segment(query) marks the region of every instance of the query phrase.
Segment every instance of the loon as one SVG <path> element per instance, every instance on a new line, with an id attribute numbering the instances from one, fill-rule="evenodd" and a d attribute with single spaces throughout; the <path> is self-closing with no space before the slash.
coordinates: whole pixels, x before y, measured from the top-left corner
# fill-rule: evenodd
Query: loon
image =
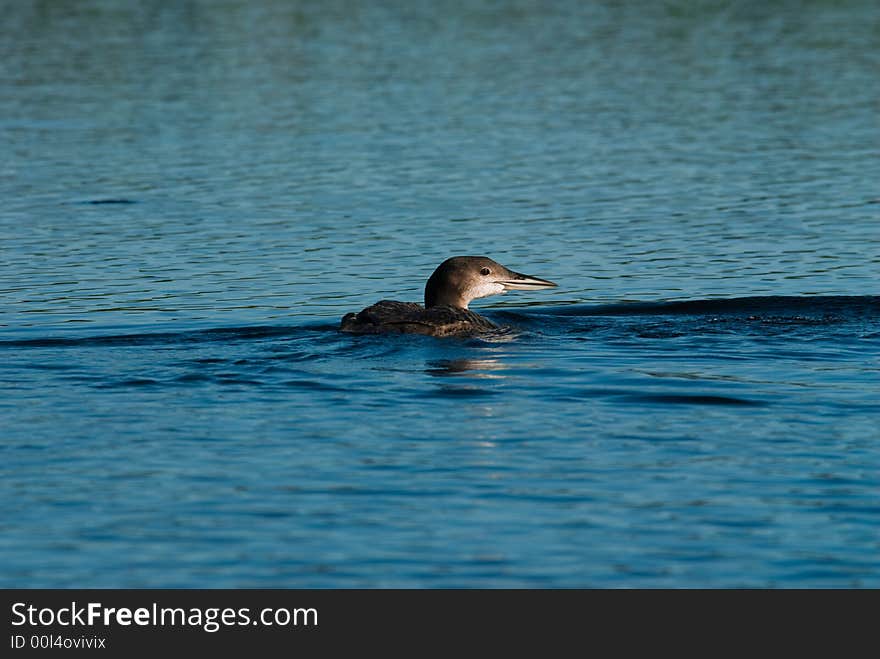
<path id="1" fill-rule="evenodd" d="M 469 336 L 497 329 L 496 324 L 467 308 L 472 300 L 512 290 L 539 290 L 557 286 L 554 282 L 514 272 L 485 256 L 456 256 L 446 260 L 436 269 L 427 281 L 424 298 L 425 306 L 414 303 L 383 300 L 357 313 L 346 313 L 341 322 L 340 331 L 360 334 L 413 333 L 437 336 Z"/>

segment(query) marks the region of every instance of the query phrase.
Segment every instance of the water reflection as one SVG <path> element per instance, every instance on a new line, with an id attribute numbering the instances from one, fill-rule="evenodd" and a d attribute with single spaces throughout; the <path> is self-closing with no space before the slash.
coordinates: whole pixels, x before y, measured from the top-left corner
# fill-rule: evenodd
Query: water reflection
<path id="1" fill-rule="evenodd" d="M 457 376 L 465 374 L 472 378 L 503 379 L 507 376 L 497 371 L 507 370 L 508 366 L 496 358 L 480 358 L 478 359 L 446 359 L 429 361 L 425 372 L 430 375 L 440 377 Z M 485 371 L 496 371 L 490 373 Z"/>

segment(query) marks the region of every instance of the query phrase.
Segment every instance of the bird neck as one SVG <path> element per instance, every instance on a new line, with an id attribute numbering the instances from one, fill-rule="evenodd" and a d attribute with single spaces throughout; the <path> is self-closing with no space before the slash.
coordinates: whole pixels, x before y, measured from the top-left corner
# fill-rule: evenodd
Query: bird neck
<path id="1" fill-rule="evenodd" d="M 426 289 L 425 294 L 425 307 L 428 308 L 438 306 L 448 306 L 461 309 L 468 309 L 469 300 L 464 299 L 459 292 L 451 291 L 439 291 L 429 285 Z"/>

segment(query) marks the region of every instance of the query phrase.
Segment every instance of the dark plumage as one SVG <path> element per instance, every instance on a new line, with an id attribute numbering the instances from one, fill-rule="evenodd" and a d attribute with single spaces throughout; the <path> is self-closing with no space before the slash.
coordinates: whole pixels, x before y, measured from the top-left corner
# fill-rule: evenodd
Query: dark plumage
<path id="1" fill-rule="evenodd" d="M 497 329 L 497 326 L 486 318 L 470 310 L 447 306 L 423 307 L 419 304 L 387 300 L 383 300 L 357 313 L 348 313 L 342 320 L 341 331 L 365 334 L 396 333 L 413 333 L 437 336 L 466 336 Z"/>

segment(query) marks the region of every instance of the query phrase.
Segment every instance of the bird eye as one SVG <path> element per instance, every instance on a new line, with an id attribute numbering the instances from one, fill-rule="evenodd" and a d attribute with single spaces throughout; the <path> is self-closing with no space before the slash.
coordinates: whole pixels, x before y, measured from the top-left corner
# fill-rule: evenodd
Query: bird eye
<path id="1" fill-rule="evenodd" d="M 490 274 L 490 269 L 488 268 L 482 268 L 481 271 L 480 271 L 483 276 L 486 276 Z"/>

